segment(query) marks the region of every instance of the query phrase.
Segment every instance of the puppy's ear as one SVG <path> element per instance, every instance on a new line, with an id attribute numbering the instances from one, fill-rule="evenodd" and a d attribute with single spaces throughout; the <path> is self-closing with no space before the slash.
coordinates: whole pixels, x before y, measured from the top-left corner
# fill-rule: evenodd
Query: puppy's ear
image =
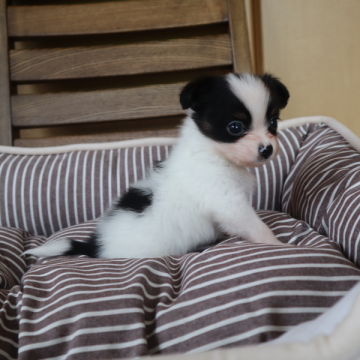
<path id="1" fill-rule="evenodd" d="M 285 108 L 288 102 L 288 100 L 290 96 L 289 92 L 283 83 L 282 83 L 275 77 L 270 74 L 266 73 L 261 77 L 261 79 L 269 90 L 272 97 L 276 102 L 279 109 L 281 109 Z"/>
<path id="2" fill-rule="evenodd" d="M 200 101 L 209 91 L 212 87 L 216 76 L 207 76 L 192 81 L 187 84 L 182 90 L 180 94 L 180 103 L 183 110 L 191 108 L 193 109 L 196 103 Z"/>

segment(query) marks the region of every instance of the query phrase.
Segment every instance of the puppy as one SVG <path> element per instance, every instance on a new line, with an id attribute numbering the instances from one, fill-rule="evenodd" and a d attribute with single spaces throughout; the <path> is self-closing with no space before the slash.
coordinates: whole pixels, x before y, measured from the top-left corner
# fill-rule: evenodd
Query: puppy
<path id="1" fill-rule="evenodd" d="M 66 238 L 28 251 L 26 253 L 44 257 L 62 255 L 76 255 L 83 254 L 91 257 L 110 258 L 120 257 L 135 258 L 160 257 L 167 255 L 182 255 L 201 246 L 211 244 L 224 233 L 233 236 L 239 236 L 251 242 L 278 245 L 282 244 L 259 218 L 250 204 L 249 200 L 253 185 L 253 178 L 245 167 L 259 166 L 276 157 L 279 148 L 277 138 L 277 122 L 280 110 L 287 105 L 289 94 L 285 86 L 277 79 L 271 75 L 256 76 L 248 74 L 231 74 L 224 76 L 210 76 L 201 78 L 191 82 L 184 87 L 180 95 L 180 102 L 183 109 L 188 109 L 188 114 L 184 121 L 180 135 L 168 159 L 152 169 L 146 180 L 137 182 L 125 192 L 101 218 L 95 231 L 86 243 Z"/>

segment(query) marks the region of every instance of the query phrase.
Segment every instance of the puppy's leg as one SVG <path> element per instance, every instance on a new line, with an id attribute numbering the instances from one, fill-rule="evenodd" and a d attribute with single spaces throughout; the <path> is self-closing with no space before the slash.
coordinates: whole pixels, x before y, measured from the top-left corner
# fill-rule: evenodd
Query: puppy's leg
<path id="1" fill-rule="evenodd" d="M 248 229 L 246 233 L 247 235 L 247 239 L 252 242 L 257 243 L 263 243 L 275 245 L 285 245 L 280 241 L 279 241 L 267 225 L 263 222 L 261 220 L 255 212 L 253 212 L 254 219 L 252 219 L 255 226 L 252 228 Z"/>
<path id="2" fill-rule="evenodd" d="M 285 245 L 278 240 L 268 226 L 263 222 L 261 220 L 251 206 L 243 206 L 242 211 L 234 214 L 221 214 L 217 220 L 221 225 L 224 231 L 234 236 L 240 236 L 247 240 L 251 242 L 258 243 L 262 243 L 276 245 Z"/>

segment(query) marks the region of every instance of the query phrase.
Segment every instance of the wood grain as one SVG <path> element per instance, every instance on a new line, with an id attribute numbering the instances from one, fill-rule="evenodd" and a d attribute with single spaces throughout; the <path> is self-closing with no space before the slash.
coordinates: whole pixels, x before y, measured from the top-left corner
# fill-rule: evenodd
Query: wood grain
<path id="1" fill-rule="evenodd" d="M 8 41 L 7 37 L 6 16 L 6 0 L 0 0 L 0 145 L 12 145 L 11 113 L 10 110 L 10 87 L 9 78 L 8 55 Z"/>
<path id="2" fill-rule="evenodd" d="M 176 39 L 165 41 L 157 41 L 126 45 L 45 49 L 23 50 L 10 50 L 10 72 L 12 81 L 23 81 L 79 78 L 137 74 L 203 68 L 228 65 L 232 63 L 230 38 L 227 34 L 186 39 Z"/>
<path id="3" fill-rule="evenodd" d="M 16 139 L 14 143 L 15 146 L 28 147 L 41 147 L 56 146 L 73 144 L 84 143 L 91 143 L 108 142 L 126 140 L 137 139 L 151 137 L 174 137 L 178 136 L 178 129 L 165 129 L 163 130 L 150 130 L 144 131 L 126 132 L 107 134 L 88 135 L 78 136 L 69 136 L 49 138 L 27 139 Z"/>
<path id="4" fill-rule="evenodd" d="M 261 4 L 260 0 L 250 0 L 250 8 L 252 21 L 251 32 L 253 47 L 254 62 L 253 66 L 255 74 L 261 74 L 264 72 L 263 67 L 263 52 L 262 29 Z"/>
<path id="5" fill-rule="evenodd" d="M 157 85 L 128 89 L 82 92 L 51 94 L 23 95 L 16 95 L 11 97 L 12 119 L 12 124 L 16 127 L 28 127 L 48 125 L 70 124 L 103 121 L 137 119 L 184 114 L 179 103 L 179 94 L 184 83 L 164 85 Z"/>
<path id="6" fill-rule="evenodd" d="M 87 4 L 31 6 L 8 6 L 8 21 L 9 35 L 14 37 L 35 36 L 111 33 L 152 29 L 159 29 L 217 23 L 227 21 L 227 15 L 226 0 L 153 0 L 149 1 L 123 1 L 103 3 Z"/>
<path id="7" fill-rule="evenodd" d="M 245 72 L 252 73 L 253 71 L 250 48 L 249 36 L 248 32 L 246 15 L 245 2 L 244 0 L 228 0 L 229 22 L 231 39 L 233 59 L 234 71 L 238 73 Z"/>

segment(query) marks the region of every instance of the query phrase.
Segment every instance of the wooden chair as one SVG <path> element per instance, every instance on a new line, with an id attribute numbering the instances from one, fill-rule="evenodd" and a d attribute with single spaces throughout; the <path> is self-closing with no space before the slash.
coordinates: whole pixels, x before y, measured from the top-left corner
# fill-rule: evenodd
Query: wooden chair
<path id="1" fill-rule="evenodd" d="M 85 142 L 112 141 L 153 136 L 176 136 L 176 127 L 183 115 L 177 96 L 185 82 L 203 73 L 252 72 L 244 0 L 142 0 L 71 4 L 59 1 L 52 1 L 52 5 L 42 5 L 50 2 L 23 0 L 8 2 L 0 0 L 0 145 L 49 146 Z M 52 135 L 74 134 L 70 136 L 58 136 L 47 138 L 20 138 L 20 133 L 35 128 L 48 129 Z M 24 93 L 24 88 L 33 90 Z"/>

